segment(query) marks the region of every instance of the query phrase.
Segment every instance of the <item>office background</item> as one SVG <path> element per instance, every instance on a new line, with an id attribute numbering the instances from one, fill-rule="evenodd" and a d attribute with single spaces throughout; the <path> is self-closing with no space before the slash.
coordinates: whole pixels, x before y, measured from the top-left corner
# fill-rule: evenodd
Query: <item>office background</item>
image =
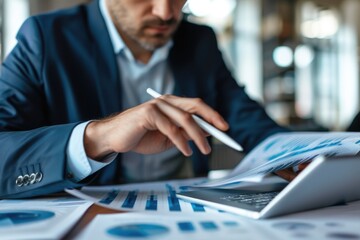
<path id="1" fill-rule="evenodd" d="M 281 124 L 292 128 L 296 130 L 307 131 L 345 130 L 355 115 L 359 111 L 360 99 L 359 69 L 360 5 L 360 0 L 189 0 L 184 8 L 185 17 L 192 21 L 212 26 L 215 30 L 226 60 L 239 84 L 245 84 L 248 94 L 262 103 L 271 117 Z M 16 42 L 15 35 L 24 20 L 30 15 L 83 3 L 90 2 L 86 0 L 0 0 L 0 61 L 9 53 Z M 216 145 L 211 168 L 230 168 L 233 163 L 227 162 L 227 167 L 221 164 L 220 158 L 224 158 L 224 150 L 230 159 L 239 159 L 238 155 L 220 145 Z"/>

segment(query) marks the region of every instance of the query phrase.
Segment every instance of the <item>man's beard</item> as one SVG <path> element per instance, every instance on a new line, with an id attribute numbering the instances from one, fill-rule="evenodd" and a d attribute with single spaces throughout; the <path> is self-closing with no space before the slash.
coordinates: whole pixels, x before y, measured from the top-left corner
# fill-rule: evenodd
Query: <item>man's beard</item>
<path id="1" fill-rule="evenodd" d="M 173 35 L 173 31 L 169 36 L 165 36 L 161 34 L 146 37 L 144 32 L 147 27 L 158 26 L 165 26 L 174 27 L 175 30 L 178 24 L 178 23 L 175 19 L 171 19 L 167 21 L 157 20 L 151 20 L 144 22 L 142 27 L 141 29 L 143 33 L 144 33 L 142 38 L 142 36 L 137 36 L 135 31 L 131 29 L 123 29 L 125 33 L 130 38 L 138 44 L 139 46 L 148 51 L 154 51 L 159 48 L 163 46 L 170 40 Z M 154 39 L 158 38 L 160 39 L 156 42 L 152 43 L 151 40 L 146 40 L 146 38 L 152 38 Z M 161 41 L 160 38 L 165 38 Z"/>
<path id="2" fill-rule="evenodd" d="M 151 42 L 144 40 L 139 39 L 134 36 L 130 35 L 129 37 L 136 42 L 144 49 L 148 51 L 154 51 L 159 48 L 166 44 L 166 43 L 168 40 L 164 43 L 160 44 L 149 43 Z"/>
<path id="3" fill-rule="evenodd" d="M 160 43 L 152 43 L 148 41 L 139 39 L 138 40 L 135 36 L 133 39 L 135 41 L 144 49 L 148 51 L 155 51 L 157 49 L 162 47 L 163 46 L 170 40 L 171 36 L 170 36 L 165 40 Z"/>

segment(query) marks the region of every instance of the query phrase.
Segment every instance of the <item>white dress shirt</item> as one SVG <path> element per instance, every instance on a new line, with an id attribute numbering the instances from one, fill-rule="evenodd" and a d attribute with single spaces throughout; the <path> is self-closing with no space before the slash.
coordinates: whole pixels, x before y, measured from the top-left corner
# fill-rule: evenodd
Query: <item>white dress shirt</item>
<path id="1" fill-rule="evenodd" d="M 173 43 L 170 41 L 165 45 L 154 52 L 149 62 L 144 64 L 136 60 L 119 35 L 112 21 L 104 0 L 100 0 L 99 3 L 101 12 L 104 18 L 118 62 L 121 85 L 121 89 L 123 105 L 123 109 L 130 108 L 150 100 L 152 98 L 146 92 L 146 88 L 150 87 L 161 93 L 172 93 L 174 89 L 174 78 L 168 65 L 167 58 Z M 166 176 L 177 169 L 181 163 L 181 158 L 177 158 L 180 154 L 179 150 L 172 148 L 162 153 L 149 155 L 144 155 L 133 152 L 124 153 L 122 156 L 122 177 L 130 181 L 136 181 L 155 180 Z M 71 135 L 68 146 L 67 153 L 68 158 L 67 165 L 67 169 L 74 177 L 74 181 L 79 181 L 94 173 L 113 161 L 118 154 L 112 154 L 103 159 L 102 162 L 95 161 L 87 157 L 84 149 L 83 140 L 84 132 L 86 127 L 89 122 L 85 122 L 75 127 Z"/>

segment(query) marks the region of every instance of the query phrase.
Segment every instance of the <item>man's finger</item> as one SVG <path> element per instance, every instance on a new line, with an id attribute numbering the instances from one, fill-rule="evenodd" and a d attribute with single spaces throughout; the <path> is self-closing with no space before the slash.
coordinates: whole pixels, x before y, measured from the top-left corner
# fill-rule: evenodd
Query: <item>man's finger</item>
<path id="1" fill-rule="evenodd" d="M 161 112 L 183 129 L 190 138 L 190 139 L 194 141 L 201 151 L 202 153 L 206 154 L 210 153 L 211 149 L 207 140 L 204 136 L 203 131 L 193 119 L 191 116 L 191 114 L 161 99 L 156 99 L 154 102 Z"/>
<path id="2" fill-rule="evenodd" d="M 188 146 L 188 141 L 183 134 L 181 129 L 172 122 L 164 115 L 159 111 L 160 112 L 157 112 L 153 118 L 154 119 L 153 123 L 158 130 L 163 134 L 168 137 L 173 144 L 186 156 L 190 156 L 192 153 L 192 151 L 189 145 Z"/>
<path id="3" fill-rule="evenodd" d="M 204 102 L 199 98 L 184 98 L 171 95 L 164 95 L 160 97 L 160 98 L 174 106 L 175 106 L 183 110 L 192 114 L 196 114 L 202 117 L 202 118 L 216 127 L 224 131 L 228 129 L 230 127 L 227 123 L 218 112 L 213 109 Z"/>

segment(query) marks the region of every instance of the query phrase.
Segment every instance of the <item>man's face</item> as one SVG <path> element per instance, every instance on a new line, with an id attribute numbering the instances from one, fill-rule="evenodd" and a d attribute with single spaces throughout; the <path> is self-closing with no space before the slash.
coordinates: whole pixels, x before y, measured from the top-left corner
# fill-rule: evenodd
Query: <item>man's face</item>
<path id="1" fill-rule="evenodd" d="M 182 17 L 182 8 L 186 1 L 187 0 L 107 0 L 107 6 L 117 29 L 125 42 L 129 43 L 129 41 L 147 50 L 153 51 L 167 43 L 175 31 Z"/>

